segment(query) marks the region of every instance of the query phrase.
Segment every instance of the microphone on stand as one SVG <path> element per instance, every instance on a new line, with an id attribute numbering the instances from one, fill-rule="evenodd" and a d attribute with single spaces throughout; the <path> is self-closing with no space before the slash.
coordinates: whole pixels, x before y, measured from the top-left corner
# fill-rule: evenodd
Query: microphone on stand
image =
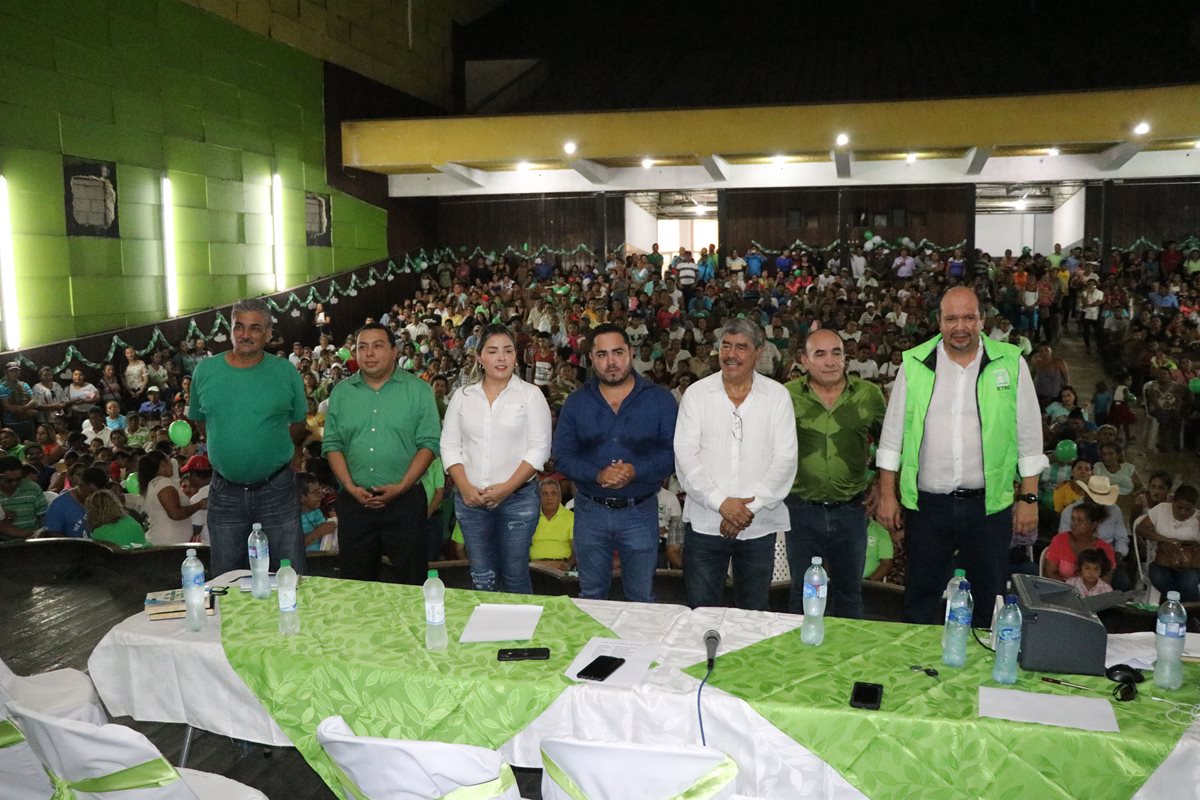
<path id="1" fill-rule="evenodd" d="M 708 630 L 704 635 L 704 641 L 707 658 L 707 669 L 711 672 L 714 667 L 716 653 L 721 639 L 720 633 L 715 630 Z"/>

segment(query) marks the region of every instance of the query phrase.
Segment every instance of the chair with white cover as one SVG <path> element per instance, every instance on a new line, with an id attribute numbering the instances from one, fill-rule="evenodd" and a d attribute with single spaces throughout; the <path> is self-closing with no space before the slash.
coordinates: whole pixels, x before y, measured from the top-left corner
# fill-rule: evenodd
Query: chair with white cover
<path id="1" fill-rule="evenodd" d="M 541 788 L 543 800 L 671 800 L 685 796 L 690 800 L 721 800 L 734 797 L 738 767 L 727 754 L 713 748 L 696 745 L 673 746 L 585 741 L 569 738 L 544 738 L 541 743 L 543 774 Z"/>
<path id="2" fill-rule="evenodd" d="M 33 751 L 41 761 L 56 790 L 55 796 L 78 800 L 244 800 L 267 800 L 264 794 L 220 775 L 173 767 L 141 733 L 116 724 L 97 725 L 43 714 L 14 703 L 9 708 L 12 719 L 24 734 Z"/>
<path id="3" fill-rule="evenodd" d="M 17 676 L 0 658 L 0 719 L 3 715 L 4 707 L 14 701 L 35 711 L 99 725 L 105 724 L 109 719 L 88 675 L 76 669 L 63 669 L 27 676 Z"/>
<path id="4" fill-rule="evenodd" d="M 2 780 L 2 796 L 8 800 L 46 800 L 52 796 L 53 788 L 42 765 L 18 727 L 10 720 L 0 717 L 0 780 Z"/>
<path id="5" fill-rule="evenodd" d="M 438 742 L 388 739 L 356 735 L 341 716 L 332 716 L 323 720 L 317 727 L 317 739 L 339 772 L 347 800 L 455 800 L 460 797 L 472 800 L 521 800 L 511 768 L 496 751 L 478 747 Z"/>

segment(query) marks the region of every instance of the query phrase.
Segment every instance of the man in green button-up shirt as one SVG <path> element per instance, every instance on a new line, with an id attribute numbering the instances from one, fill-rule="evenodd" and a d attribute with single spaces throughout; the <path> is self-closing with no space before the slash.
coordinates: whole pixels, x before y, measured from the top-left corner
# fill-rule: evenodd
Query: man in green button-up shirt
<path id="1" fill-rule="evenodd" d="M 372 322 L 357 331 L 355 348 L 360 372 L 339 383 L 331 394 L 325 424 L 323 451 L 342 488 L 337 499 L 341 577 L 348 579 L 379 580 L 381 555 L 386 552 L 402 582 L 419 586 L 426 578 L 427 556 L 422 523 L 426 516 L 426 499 L 420 480 L 439 451 L 440 423 L 433 392 L 426 383 L 397 368 L 398 352 L 390 329 Z"/>
<path id="2" fill-rule="evenodd" d="M 878 439 L 887 405 L 877 385 L 845 374 L 845 355 L 841 336 L 830 330 L 818 330 L 807 336 L 801 358 L 808 375 L 785 384 L 792 398 L 797 428 L 798 468 L 792 492 L 786 499 L 792 527 L 787 533 L 787 549 L 792 582 L 789 611 L 803 613 L 803 574 L 814 556 L 822 556 L 830 576 L 828 615 L 857 618 L 864 616 L 861 585 L 867 537 L 866 503 L 873 487 L 869 468 L 871 442 Z"/>

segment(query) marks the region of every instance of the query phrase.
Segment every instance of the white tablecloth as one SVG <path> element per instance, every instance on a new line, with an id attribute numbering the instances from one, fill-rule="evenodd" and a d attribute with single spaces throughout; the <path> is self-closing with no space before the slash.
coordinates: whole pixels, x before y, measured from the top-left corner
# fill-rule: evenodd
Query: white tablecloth
<path id="1" fill-rule="evenodd" d="M 680 671 L 704 659 L 703 634 L 711 628 L 722 632 L 721 654 L 799 627 L 800 616 L 710 608 L 692 611 L 683 606 L 576 600 L 577 606 L 625 640 L 663 642 L 666 651 L 660 665 L 636 689 L 582 683 L 570 686 L 530 725 L 498 749 L 511 764 L 524 767 L 541 767 L 539 744 L 544 736 L 574 736 L 579 738 L 661 744 L 700 743 L 696 706 L 698 680 Z M 116 625 L 99 643 L 89 659 L 89 672 L 110 714 L 143 720 L 182 723 L 219 734 L 270 745 L 290 746 L 290 741 L 230 666 L 220 643 L 219 613 L 201 633 L 186 632 L 182 620 L 151 622 L 140 613 Z M 864 800 L 864 796 L 823 761 L 780 731 L 741 700 L 708 685 L 703 692 L 704 726 L 708 744 L 728 753 L 739 765 L 737 792 L 753 796 L 824 800 Z M 1135 796 L 1136 800 L 1200 800 L 1200 723 L 1189 727 L 1173 752 Z"/>

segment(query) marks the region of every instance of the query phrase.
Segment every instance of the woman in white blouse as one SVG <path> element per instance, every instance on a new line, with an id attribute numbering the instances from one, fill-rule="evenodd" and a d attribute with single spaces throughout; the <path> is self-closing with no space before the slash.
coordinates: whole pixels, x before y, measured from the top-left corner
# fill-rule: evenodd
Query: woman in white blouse
<path id="1" fill-rule="evenodd" d="M 451 396 L 443 423 L 440 455 L 457 492 L 454 505 L 468 552 L 472 582 L 475 590 L 532 593 L 529 569 L 529 546 L 538 522 L 540 503 L 535 477 L 551 453 L 551 414 L 542 391 L 518 377 L 515 336 L 503 325 L 487 325 L 481 333 L 476 350 L 477 362 L 473 378 Z"/>
<path id="2" fill-rule="evenodd" d="M 179 481 L 172 460 L 160 450 L 154 449 L 139 460 L 137 473 L 140 493 L 143 498 L 145 511 L 149 520 L 149 529 L 146 535 L 147 541 L 152 545 L 179 544 L 189 542 L 193 535 L 192 514 L 207 508 L 207 498 L 194 503 L 187 503 L 179 485 Z"/>

